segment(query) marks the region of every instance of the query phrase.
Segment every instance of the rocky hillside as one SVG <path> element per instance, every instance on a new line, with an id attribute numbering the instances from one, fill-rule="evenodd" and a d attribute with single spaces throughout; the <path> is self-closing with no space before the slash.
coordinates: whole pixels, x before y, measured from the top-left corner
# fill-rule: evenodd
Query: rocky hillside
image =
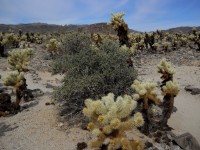
<path id="1" fill-rule="evenodd" d="M 12 25 L 0 24 L 0 32 L 5 32 L 9 30 L 10 29 L 16 31 L 17 31 L 20 29 L 25 32 L 33 32 L 37 33 L 37 32 L 41 33 L 52 32 L 58 32 L 75 31 L 80 31 L 84 32 L 97 33 L 97 32 L 102 33 L 116 34 L 116 33 L 112 28 L 111 26 L 107 25 L 107 23 L 99 23 L 87 25 L 63 25 L 65 26 L 52 24 L 40 23 L 31 23 L 29 24 L 24 24 Z M 130 28 L 130 32 L 136 32 L 138 31 L 131 30 Z"/>
<path id="2" fill-rule="evenodd" d="M 186 26 L 184 27 L 180 27 L 172 28 L 164 31 L 166 31 L 171 33 L 176 32 L 182 32 L 186 34 L 190 32 L 191 32 L 191 31 L 193 27 Z M 197 31 L 200 31 L 200 26 L 195 28 L 197 28 Z"/>

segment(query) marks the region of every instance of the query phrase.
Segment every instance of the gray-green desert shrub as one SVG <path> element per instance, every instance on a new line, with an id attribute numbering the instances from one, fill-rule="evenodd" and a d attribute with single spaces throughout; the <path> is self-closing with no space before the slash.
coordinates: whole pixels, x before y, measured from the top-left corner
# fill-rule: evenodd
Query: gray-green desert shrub
<path id="1" fill-rule="evenodd" d="M 128 67 L 126 60 L 129 55 L 129 51 L 120 49 L 120 46 L 118 42 L 114 42 L 110 40 L 103 40 L 101 45 L 98 47 L 94 46 L 88 34 L 73 34 L 67 35 L 66 39 L 64 43 L 65 47 L 63 54 L 57 57 L 52 65 L 52 69 L 53 73 L 65 73 L 65 77 L 63 80 L 63 85 L 57 89 L 54 95 L 55 99 L 66 102 L 64 108 L 65 108 L 67 114 L 74 114 L 81 111 L 83 107 L 85 99 L 90 98 L 96 99 L 107 94 L 111 92 L 115 94 L 116 96 L 127 93 L 132 82 L 136 77 L 136 73 L 133 67 Z"/>

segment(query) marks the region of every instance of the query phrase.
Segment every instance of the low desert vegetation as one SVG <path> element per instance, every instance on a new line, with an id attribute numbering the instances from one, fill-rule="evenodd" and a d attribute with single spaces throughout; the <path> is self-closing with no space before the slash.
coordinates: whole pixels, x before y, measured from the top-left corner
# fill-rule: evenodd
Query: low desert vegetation
<path id="1" fill-rule="evenodd" d="M 61 101 L 65 103 L 65 110 L 67 110 L 67 113 L 75 115 L 76 113 L 81 112 L 84 105 L 84 100 L 87 98 L 93 98 L 95 99 L 105 95 L 111 92 L 117 95 L 121 95 L 130 92 L 130 86 L 133 80 L 136 79 L 136 72 L 134 68 L 130 68 L 126 62 L 129 53 L 128 49 L 121 50 L 119 43 L 111 40 L 103 40 L 99 46 L 93 45 L 89 35 L 76 33 L 74 34 L 66 35 L 66 39 L 64 45 L 66 50 L 59 56 L 54 61 L 52 67 L 53 73 L 65 73 L 62 86 L 56 90 L 55 95 L 55 99 Z"/>
<path id="2" fill-rule="evenodd" d="M 137 72 L 135 68 L 135 56 L 139 53 L 166 53 L 173 51 L 181 50 L 181 48 L 191 48 L 196 51 L 200 51 L 200 32 L 193 28 L 191 32 L 186 34 L 180 32 L 170 33 L 158 30 L 156 32 L 142 33 L 130 33 L 128 26 L 123 18 L 124 13 L 113 14 L 109 23 L 117 35 L 110 35 L 103 33 L 67 32 L 59 33 L 44 33 L 46 34 L 24 32 L 20 29 L 17 33 L 10 31 L 7 33 L 0 33 L 0 57 L 6 57 L 11 71 L 4 80 L 4 85 L 13 87 L 13 91 L 16 95 L 16 101 L 12 104 L 10 95 L 6 93 L 0 93 L 0 116 L 5 116 L 8 111 L 16 113 L 20 108 L 20 102 L 27 88 L 25 73 L 29 71 L 29 64 L 33 55 L 34 50 L 29 48 L 32 45 L 41 47 L 48 51 L 51 57 L 49 58 L 51 62 L 49 69 L 53 75 L 58 74 L 64 75 L 60 86 L 55 89 L 53 93 L 53 99 L 59 103 L 60 114 L 66 117 L 68 122 L 74 124 L 80 122 L 87 121 L 87 129 L 93 133 L 96 139 L 92 139 L 88 145 L 93 148 L 105 148 L 109 150 L 142 150 L 145 146 L 145 142 L 140 139 L 129 139 L 125 133 L 126 131 L 135 129 L 148 136 L 153 132 L 169 130 L 168 121 L 173 111 L 175 98 L 179 92 L 178 84 L 174 81 L 175 69 L 171 63 L 165 59 L 161 60 L 157 67 L 158 71 L 161 75 L 161 85 L 156 82 L 138 79 Z"/>

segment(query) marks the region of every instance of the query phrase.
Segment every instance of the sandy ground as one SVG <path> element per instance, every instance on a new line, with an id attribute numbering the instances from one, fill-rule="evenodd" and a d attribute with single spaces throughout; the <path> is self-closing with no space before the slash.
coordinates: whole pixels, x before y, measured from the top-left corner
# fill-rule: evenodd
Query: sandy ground
<path id="1" fill-rule="evenodd" d="M 46 84 L 49 83 L 56 86 L 60 84 L 59 82 L 62 77 L 60 76 L 51 76 L 49 72 L 36 71 L 37 76 L 42 79 L 36 83 L 33 79 L 32 73 L 28 73 L 26 76 L 28 83 L 30 89 L 40 88 L 47 94 L 31 102 L 21 105 L 26 105 L 26 109 L 16 115 L 4 118 L 0 118 L 0 150 L 66 150 L 75 150 L 77 142 L 86 142 L 92 138 L 91 134 L 76 127 L 67 130 L 63 128 L 62 123 L 57 120 L 57 108 L 53 105 L 46 106 L 45 103 L 51 101 L 50 94 L 54 89 L 46 88 Z M 192 95 L 184 90 L 184 87 L 188 85 L 192 85 L 200 89 L 200 66 L 186 66 L 182 65 L 180 66 L 176 66 L 176 72 L 174 80 L 178 81 L 180 88 L 180 92 L 175 100 L 175 105 L 178 109 L 176 113 L 173 113 L 169 121 L 169 125 L 173 128 L 175 133 L 180 134 L 185 132 L 189 132 L 200 142 L 200 116 L 199 118 L 200 110 L 200 95 Z M 157 73 L 155 65 L 159 63 L 160 57 L 151 61 L 147 61 L 141 65 L 138 69 L 139 79 L 150 79 L 156 81 L 160 81 L 160 74 Z M 2 65 L 4 60 L 1 60 L 0 69 L 0 73 L 4 78 L 7 72 L 5 71 L 6 67 Z"/>
<path id="2" fill-rule="evenodd" d="M 190 85 L 191 85 L 197 88 L 200 88 L 200 67 L 190 66 L 175 66 L 176 70 L 176 74 L 174 76 L 174 80 L 178 82 L 180 88 L 180 92 L 179 93 L 175 99 L 175 107 L 177 107 L 177 112 L 172 114 L 170 119 L 169 120 L 169 124 L 177 133 L 190 132 L 200 143 L 200 119 L 199 115 L 200 111 L 200 95 L 192 95 L 188 92 L 184 90 L 185 86 Z M 155 82 L 160 81 L 160 74 L 158 74 L 155 65 L 158 64 L 160 60 L 158 59 L 158 61 L 154 60 L 154 62 L 150 64 L 143 64 L 143 68 L 139 68 L 139 78 L 143 80 L 145 80 L 149 79 L 155 81 Z"/>

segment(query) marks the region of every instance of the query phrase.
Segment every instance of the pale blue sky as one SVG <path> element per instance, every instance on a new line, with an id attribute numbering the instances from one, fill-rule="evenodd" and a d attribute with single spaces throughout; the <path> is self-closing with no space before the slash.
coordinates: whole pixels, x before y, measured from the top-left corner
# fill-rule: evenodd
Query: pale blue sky
<path id="1" fill-rule="evenodd" d="M 0 24 L 9 24 L 30 23 L 39 22 L 43 23 L 60 24 L 64 25 L 67 24 L 87 24 L 103 22 L 109 22 L 112 13 L 123 12 L 127 15 L 124 16 L 125 21 L 129 26 L 129 28 L 140 31 L 150 31 L 158 29 L 167 29 L 172 27 L 183 26 L 200 26 L 200 0 L 0 0 Z"/>

